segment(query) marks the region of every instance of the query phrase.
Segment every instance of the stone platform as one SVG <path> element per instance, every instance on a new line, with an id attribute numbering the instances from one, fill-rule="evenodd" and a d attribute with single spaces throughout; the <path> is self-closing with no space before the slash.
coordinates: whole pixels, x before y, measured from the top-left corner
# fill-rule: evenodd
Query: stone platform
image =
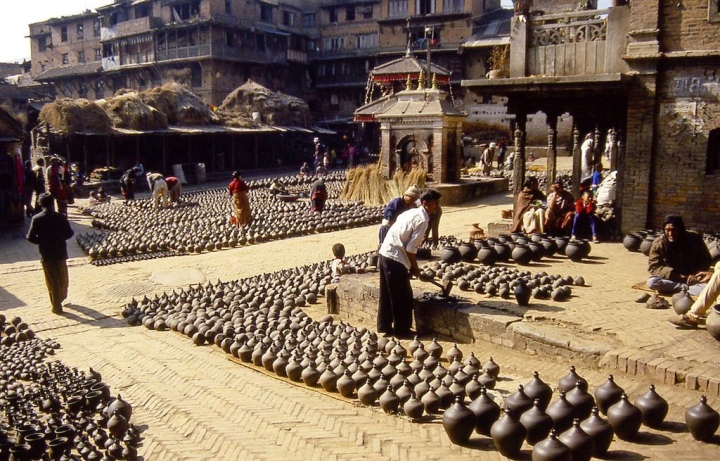
<path id="1" fill-rule="evenodd" d="M 485 177 L 476 179 L 463 179 L 458 183 L 426 183 L 426 187 L 434 189 L 442 194 L 441 204 L 444 206 L 449 205 L 458 205 L 476 198 L 486 196 L 491 194 L 507 192 L 509 185 L 507 178 L 498 178 Z"/>

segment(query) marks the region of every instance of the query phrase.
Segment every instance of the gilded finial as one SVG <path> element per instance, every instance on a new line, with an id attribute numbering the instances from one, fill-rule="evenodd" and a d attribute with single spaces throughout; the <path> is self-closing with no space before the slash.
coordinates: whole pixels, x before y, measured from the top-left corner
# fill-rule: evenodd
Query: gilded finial
<path id="1" fill-rule="evenodd" d="M 424 90 L 425 88 L 425 76 L 424 71 L 421 70 L 419 75 L 418 82 L 418 90 Z"/>
<path id="2" fill-rule="evenodd" d="M 410 74 L 407 75 L 406 86 L 406 90 L 412 90 L 412 79 Z"/>
<path id="3" fill-rule="evenodd" d="M 433 73 L 432 78 L 432 89 L 436 90 L 438 89 L 437 78 L 437 74 L 435 73 Z"/>

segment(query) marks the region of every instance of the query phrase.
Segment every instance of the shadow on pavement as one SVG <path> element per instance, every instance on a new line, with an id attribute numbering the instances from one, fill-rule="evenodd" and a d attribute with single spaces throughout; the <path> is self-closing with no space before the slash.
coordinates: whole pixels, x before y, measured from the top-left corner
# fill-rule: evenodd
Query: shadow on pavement
<path id="1" fill-rule="evenodd" d="M 15 308 L 21 307 L 25 307 L 26 304 L 9 292 L 2 287 L 0 287 L 0 311 L 9 310 Z"/>
<path id="2" fill-rule="evenodd" d="M 633 440 L 633 442 L 643 445 L 668 445 L 674 443 L 673 439 L 661 434 L 646 432 L 639 432 Z"/>
<path id="3" fill-rule="evenodd" d="M 128 327 L 127 322 L 97 311 L 91 308 L 84 306 L 70 303 L 63 307 L 64 312 L 62 317 L 82 323 L 95 326 L 102 328 L 115 328 Z"/>
<path id="4" fill-rule="evenodd" d="M 610 460 L 643 460 L 648 459 L 648 456 L 642 455 L 642 454 L 626 450 L 612 450 L 607 452 L 607 454 L 601 459 Z"/>

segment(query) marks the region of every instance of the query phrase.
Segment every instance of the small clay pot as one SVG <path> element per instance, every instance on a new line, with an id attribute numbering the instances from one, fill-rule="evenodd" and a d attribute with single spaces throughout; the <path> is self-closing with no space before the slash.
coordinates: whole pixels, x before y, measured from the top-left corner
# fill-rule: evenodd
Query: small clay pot
<path id="1" fill-rule="evenodd" d="M 720 414 L 707 404 L 707 400 L 705 396 L 701 396 L 700 403 L 687 409 L 685 413 L 685 420 L 688 428 L 695 439 L 704 442 L 710 442 L 714 435 L 720 425 Z"/>
<path id="2" fill-rule="evenodd" d="M 610 407 L 607 414 L 609 422 L 618 438 L 622 440 L 632 440 L 637 434 L 642 423 L 642 413 L 639 408 L 635 407 L 628 399 L 627 394 L 623 393 L 620 401 Z"/>
<path id="3" fill-rule="evenodd" d="M 652 428 L 659 428 L 661 427 L 668 412 L 669 408 L 668 402 L 657 393 L 654 385 L 650 385 L 649 391 L 645 394 L 637 398 L 634 403 L 636 407 L 638 407 L 642 413 L 643 419 L 643 424 Z"/>
<path id="4" fill-rule="evenodd" d="M 502 455 L 511 458 L 516 457 L 519 453 L 526 436 L 526 429 L 514 415 L 514 411 L 509 408 L 505 408 L 504 415 L 492 425 L 490 433 L 496 448 Z"/>
<path id="5" fill-rule="evenodd" d="M 624 390 L 614 382 L 614 378 L 612 374 L 610 374 L 606 382 L 596 388 L 594 393 L 596 402 L 599 409 L 603 414 L 607 414 L 607 409 L 611 406 L 619 401 Z"/>
<path id="6" fill-rule="evenodd" d="M 475 426 L 476 418 L 474 413 L 463 404 L 462 400 L 459 396 L 452 405 L 444 412 L 442 420 L 443 426 L 452 443 L 459 445 L 463 445 L 467 443 Z"/>
<path id="7" fill-rule="evenodd" d="M 598 408 L 594 407 L 589 418 L 582 422 L 581 421 L 580 427 L 589 435 L 593 438 L 593 455 L 596 457 L 601 457 L 605 456 L 613 438 L 614 433 L 611 425 L 600 417 Z"/>
<path id="8" fill-rule="evenodd" d="M 532 461 L 572 461 L 572 454 L 570 449 L 557 439 L 555 431 L 553 429 L 546 439 L 536 444 L 533 448 L 531 457 Z"/>

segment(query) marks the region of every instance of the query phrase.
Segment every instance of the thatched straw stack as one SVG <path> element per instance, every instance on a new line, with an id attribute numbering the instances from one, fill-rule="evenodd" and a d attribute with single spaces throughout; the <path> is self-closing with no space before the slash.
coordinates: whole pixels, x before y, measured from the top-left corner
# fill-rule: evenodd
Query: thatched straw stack
<path id="1" fill-rule="evenodd" d="M 401 171 L 396 172 L 390 181 L 386 181 L 382 176 L 380 162 L 377 163 L 353 168 L 347 171 L 347 179 L 340 197 L 345 200 L 361 201 L 370 206 L 382 205 L 399 196 L 411 185 L 416 185 L 422 189 L 425 184 L 426 171 L 422 169 L 414 169 L 407 174 Z"/>
<path id="2" fill-rule="evenodd" d="M 52 129 L 64 134 L 70 134 L 78 132 L 101 133 L 109 133 L 112 128 L 112 122 L 106 112 L 98 105 L 85 99 L 70 99 L 66 98 L 54 101 L 43 106 L 39 116 L 40 121 L 47 123 Z"/>
<path id="3" fill-rule="evenodd" d="M 138 130 L 143 130 L 164 129 L 168 127 L 168 121 L 166 115 L 162 112 L 144 103 L 137 92 L 128 92 L 111 98 L 107 100 L 96 101 L 107 113 L 114 127 Z"/>
<path id="4" fill-rule="evenodd" d="M 199 97 L 182 85 L 172 82 L 161 86 L 149 89 L 140 94 L 143 102 L 166 114 L 169 125 L 206 125 L 219 122 L 218 118 L 203 102 Z"/>
<path id="5" fill-rule="evenodd" d="M 311 119 L 308 105 L 301 99 L 278 92 L 274 92 L 263 86 L 249 79 L 246 83 L 236 89 L 227 96 L 219 108 L 224 112 L 239 114 L 246 118 L 252 117 L 252 112 L 258 112 L 263 123 L 278 126 L 300 126 L 305 127 L 309 126 Z"/>

